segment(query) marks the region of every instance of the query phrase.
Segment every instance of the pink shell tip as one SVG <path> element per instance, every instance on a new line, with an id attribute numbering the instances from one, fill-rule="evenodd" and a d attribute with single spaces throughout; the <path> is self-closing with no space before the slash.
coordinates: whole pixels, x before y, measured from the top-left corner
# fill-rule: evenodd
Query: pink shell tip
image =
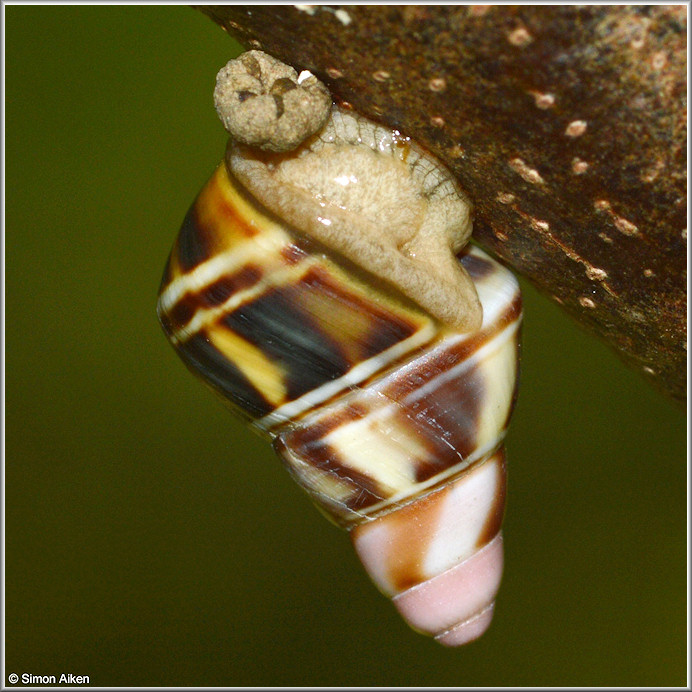
<path id="1" fill-rule="evenodd" d="M 406 621 L 415 629 L 434 635 L 443 635 L 463 623 L 469 625 L 467 640 L 473 638 L 471 623 L 476 616 L 485 612 L 494 601 L 501 579 L 503 564 L 502 534 L 500 533 L 490 543 L 463 562 L 437 576 L 394 597 L 393 602 Z M 492 616 L 491 609 L 485 625 L 480 629 L 481 622 L 472 630 L 478 632 L 477 637 L 486 628 Z"/>
<path id="2" fill-rule="evenodd" d="M 464 645 L 478 638 L 486 632 L 492 620 L 494 609 L 494 602 L 478 614 L 435 637 L 436 641 L 446 647 L 455 647 Z"/>

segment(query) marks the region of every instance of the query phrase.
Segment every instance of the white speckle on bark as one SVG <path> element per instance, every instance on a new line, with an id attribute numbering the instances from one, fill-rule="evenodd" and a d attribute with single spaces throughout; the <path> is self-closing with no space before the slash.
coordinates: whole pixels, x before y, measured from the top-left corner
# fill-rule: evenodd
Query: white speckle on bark
<path id="1" fill-rule="evenodd" d="M 660 70 L 666 65 L 667 61 L 667 54 L 663 51 L 654 54 L 651 61 L 651 64 L 654 70 Z"/>
<path id="2" fill-rule="evenodd" d="M 572 170 L 574 174 L 579 175 L 585 173 L 589 166 L 589 164 L 585 161 L 584 161 L 577 157 L 572 160 Z"/>
<path id="3" fill-rule="evenodd" d="M 305 5 L 293 5 L 296 10 L 304 12 L 310 16 L 314 16 L 319 8 L 323 11 L 332 13 L 335 17 L 338 20 L 345 26 L 351 23 L 352 19 L 346 10 L 342 9 L 337 9 L 327 6 Z"/>
<path id="4" fill-rule="evenodd" d="M 466 155 L 464 150 L 462 146 L 455 144 L 449 150 L 449 156 L 453 158 L 462 158 Z"/>
<path id="5" fill-rule="evenodd" d="M 608 274 L 605 270 L 589 265 L 586 265 L 586 274 L 589 279 L 597 281 L 602 281 L 607 278 Z"/>
<path id="6" fill-rule="evenodd" d="M 339 9 L 334 12 L 335 17 L 345 26 L 351 23 L 352 19 L 346 10 L 342 9 Z M 327 9 L 329 8 L 324 8 Z"/>
<path id="7" fill-rule="evenodd" d="M 299 11 L 304 12 L 313 17 L 318 8 L 314 5 L 303 5 L 297 4 L 293 7 Z"/>
<path id="8" fill-rule="evenodd" d="M 519 47 L 524 47 L 529 44 L 534 40 L 533 37 L 525 27 L 518 27 L 508 34 L 507 39 L 511 45 Z"/>
<path id="9" fill-rule="evenodd" d="M 587 122 L 583 120 L 577 120 L 570 122 L 564 133 L 568 136 L 575 138 L 583 135 L 587 128 Z"/>
<path id="10" fill-rule="evenodd" d="M 531 92 L 534 97 L 535 101 L 535 105 L 540 109 L 544 110 L 550 108 L 554 105 L 555 101 L 555 96 L 551 93 L 543 93 L 533 91 L 535 92 Z"/>
<path id="11" fill-rule="evenodd" d="M 550 230 L 550 226 L 548 222 L 531 217 L 530 222 L 533 229 L 542 232 L 546 232 Z"/>
<path id="12" fill-rule="evenodd" d="M 428 87 L 431 91 L 436 92 L 441 92 L 445 90 L 447 86 L 446 80 L 441 77 L 437 77 L 429 80 Z"/>
<path id="13" fill-rule="evenodd" d="M 619 231 L 625 235 L 630 236 L 635 236 L 639 234 L 639 230 L 636 225 L 624 218 L 618 216 L 614 216 L 613 221 L 614 224 Z"/>
<path id="14" fill-rule="evenodd" d="M 544 180 L 537 170 L 530 167 L 520 158 L 516 158 L 509 161 L 509 166 L 525 180 L 530 183 L 535 184 L 541 184 L 545 182 Z"/>

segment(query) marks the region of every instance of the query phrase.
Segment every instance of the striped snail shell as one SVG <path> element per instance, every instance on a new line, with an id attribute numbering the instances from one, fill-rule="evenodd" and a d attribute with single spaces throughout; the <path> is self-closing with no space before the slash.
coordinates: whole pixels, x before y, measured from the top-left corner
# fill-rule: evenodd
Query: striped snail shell
<path id="1" fill-rule="evenodd" d="M 165 268 L 158 305 L 160 323 L 180 357 L 262 435 L 270 439 L 286 468 L 328 518 L 349 531 L 354 547 L 371 578 L 412 627 L 451 647 L 479 637 L 490 623 L 503 563 L 501 525 L 504 509 L 506 468 L 503 441 L 516 392 L 522 299 L 514 276 L 477 248 L 464 246 L 470 233 L 470 205 L 451 174 L 439 162 L 408 139 L 350 111 L 331 105 L 325 121 L 298 147 L 287 153 L 266 152 L 231 139 L 224 159 L 189 210 Z M 260 56 L 244 54 L 254 76 L 265 71 Z"/>

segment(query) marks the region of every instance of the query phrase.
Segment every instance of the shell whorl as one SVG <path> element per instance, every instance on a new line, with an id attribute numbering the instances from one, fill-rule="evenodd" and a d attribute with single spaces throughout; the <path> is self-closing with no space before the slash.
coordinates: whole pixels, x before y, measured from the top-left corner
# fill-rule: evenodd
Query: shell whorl
<path id="1" fill-rule="evenodd" d="M 456 646 L 480 635 L 489 624 L 502 570 L 501 522 L 504 510 L 506 471 L 503 443 L 516 392 L 522 307 L 518 285 L 512 274 L 477 248 L 463 247 L 470 231 L 470 206 L 453 179 L 438 162 L 404 138 L 355 115 L 334 109 L 326 125 L 291 154 L 257 153 L 235 143 L 192 205 L 169 257 L 157 305 L 161 325 L 183 361 L 259 432 L 270 439 L 287 470 L 332 521 L 349 530 L 355 549 L 374 582 L 415 629 L 434 635 L 443 645 Z M 380 179 L 393 174 L 397 193 L 377 210 L 361 168 L 370 156 Z M 435 293 L 435 265 L 440 283 L 461 281 L 461 292 L 437 292 L 443 304 L 456 296 L 465 300 L 460 312 L 446 311 L 427 295 L 426 281 Z M 349 244 L 349 228 L 357 240 Z"/>
<path id="2" fill-rule="evenodd" d="M 500 525 L 504 504 L 504 462 L 502 444 L 515 396 L 521 303 L 517 282 L 511 274 L 477 248 L 466 248 L 460 260 L 476 285 L 483 308 L 483 324 L 478 332 L 456 333 L 405 297 L 339 256 L 283 224 L 254 201 L 221 164 L 188 213 L 165 272 L 159 303 L 160 322 L 182 359 L 258 431 L 269 436 L 290 473 L 334 522 L 351 530 L 354 545 L 374 581 L 416 629 L 436 634 L 443 644 L 463 643 L 487 626 L 501 571 Z M 443 611 L 436 620 L 425 600 L 431 588 L 455 594 Z M 467 581 L 480 570 L 488 574 L 476 584 Z M 476 601 L 458 597 L 459 592 L 475 594 Z"/>

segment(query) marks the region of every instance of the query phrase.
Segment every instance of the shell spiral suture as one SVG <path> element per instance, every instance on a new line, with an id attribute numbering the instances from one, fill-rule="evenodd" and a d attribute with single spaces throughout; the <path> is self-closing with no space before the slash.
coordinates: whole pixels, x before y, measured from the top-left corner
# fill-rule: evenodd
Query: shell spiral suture
<path id="1" fill-rule="evenodd" d="M 160 323 L 181 358 L 261 434 L 269 438 L 287 470 L 332 521 L 349 530 L 354 547 L 371 578 L 411 626 L 450 647 L 479 637 L 489 624 L 502 571 L 502 533 L 506 477 L 503 441 L 516 393 L 521 306 L 519 287 L 511 273 L 474 246 L 462 249 L 468 222 L 454 220 L 454 210 L 468 214 L 465 198 L 438 161 L 361 117 L 335 109 L 325 127 L 292 154 L 256 154 L 235 143 L 187 213 L 165 270 L 158 305 Z M 364 155 L 394 159 L 402 188 L 415 198 L 402 206 L 383 197 L 384 217 L 358 184 Z M 445 300 L 432 295 L 434 267 L 455 266 L 440 270 L 440 282 L 460 280 L 468 307 L 456 313 L 436 309 Z M 413 265 L 425 284 L 421 300 L 401 268 Z M 340 235 L 351 219 L 357 239 L 351 246 Z M 443 240 L 427 238 L 438 224 L 447 235 Z M 397 228 L 380 228 L 389 217 Z M 376 224 L 376 240 L 365 235 Z M 384 175 L 383 185 L 400 187 Z M 386 257 L 384 274 L 377 269 Z"/>

